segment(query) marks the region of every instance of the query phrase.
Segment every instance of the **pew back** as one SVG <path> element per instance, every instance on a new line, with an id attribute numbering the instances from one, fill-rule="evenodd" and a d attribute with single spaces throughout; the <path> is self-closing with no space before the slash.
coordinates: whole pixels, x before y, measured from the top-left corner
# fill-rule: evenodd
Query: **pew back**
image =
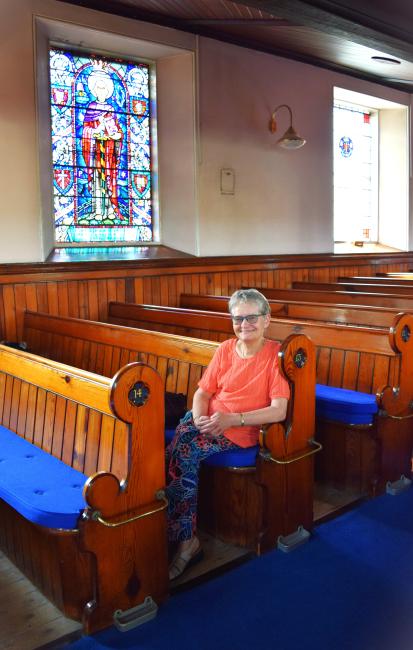
<path id="1" fill-rule="evenodd" d="M 82 473 L 89 475 L 101 470 L 111 471 L 125 477 L 127 444 L 127 425 L 115 417 L 109 405 L 108 393 L 111 381 L 98 375 L 68 367 L 51 361 L 42 362 L 33 355 L 22 353 L 18 356 L 0 345 L 1 357 L 0 386 L 0 423 Z"/>
<path id="2" fill-rule="evenodd" d="M 364 283 L 342 281 L 322 283 L 323 282 L 308 282 L 296 281 L 291 284 L 294 289 L 304 289 L 322 291 L 338 291 L 376 293 L 384 295 L 399 295 L 402 297 L 408 298 L 412 295 L 410 287 L 397 284 L 391 285 L 380 283 Z"/>
<path id="3" fill-rule="evenodd" d="M 280 341 L 294 333 L 306 334 L 316 346 L 317 382 L 334 386 L 370 393 L 374 393 L 379 387 L 388 385 L 395 386 L 399 384 L 400 357 L 392 346 L 389 329 L 345 326 L 281 318 L 272 318 L 267 333 L 268 337 Z M 205 312 L 180 308 L 171 308 L 158 306 L 111 303 L 109 307 L 109 313 L 117 323 L 125 323 L 154 330 L 171 331 L 189 334 L 193 331 L 203 332 L 206 337 L 215 339 L 229 336 L 232 330 L 230 314 Z"/>
<path id="4" fill-rule="evenodd" d="M 286 301 L 295 300 L 309 302 L 321 302 L 325 303 L 358 305 L 396 308 L 400 311 L 413 311 L 413 298 L 409 296 L 393 295 L 362 291 L 364 292 L 350 292 L 343 290 L 331 290 L 301 289 L 296 288 L 292 289 L 282 289 L 260 288 L 260 291 L 269 299 L 274 299 Z"/>
<path id="5" fill-rule="evenodd" d="M 401 279 L 409 281 L 413 280 L 413 272 L 411 271 L 407 271 L 405 272 L 379 272 L 375 274 L 375 277 L 383 278 L 388 279 L 397 279 L 397 280 Z"/>
<path id="6" fill-rule="evenodd" d="M 360 305 L 348 305 L 280 300 L 268 299 L 273 317 L 284 317 L 305 320 L 323 321 L 329 323 L 338 323 L 360 325 L 368 325 L 372 327 L 390 327 L 394 320 L 395 315 L 401 311 L 397 308 L 367 307 Z M 227 313 L 229 297 L 204 295 L 180 294 L 180 307 L 199 310 L 222 312 Z M 122 303 L 110 303 L 109 310 L 109 316 L 113 323 L 118 313 L 122 318 Z"/>
<path id="7" fill-rule="evenodd" d="M 409 279 L 395 277 L 395 278 L 383 276 L 340 276 L 337 278 L 337 282 L 341 283 L 345 282 L 346 283 L 368 284 L 381 285 L 387 286 L 398 285 L 407 287 L 409 286 L 413 286 L 413 277 Z"/>
<path id="8" fill-rule="evenodd" d="M 216 349 L 218 344 L 207 340 L 187 339 L 178 336 L 121 328 L 104 323 L 71 318 L 59 317 L 27 311 L 24 317 L 24 336 L 29 348 L 38 354 L 106 376 L 111 376 L 122 366 L 133 361 L 141 361 L 155 368 L 161 376 L 166 391 L 185 394 L 190 405 L 198 382 Z"/>

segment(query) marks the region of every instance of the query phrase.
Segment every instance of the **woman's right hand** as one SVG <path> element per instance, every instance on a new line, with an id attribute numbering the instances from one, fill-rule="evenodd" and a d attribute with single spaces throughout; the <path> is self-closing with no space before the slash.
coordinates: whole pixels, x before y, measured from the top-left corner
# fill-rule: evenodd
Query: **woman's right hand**
<path id="1" fill-rule="evenodd" d="M 215 412 L 212 416 L 199 416 L 194 419 L 195 426 L 204 434 L 215 436 L 222 435 L 226 429 L 234 425 L 233 419 L 235 414 Z"/>
<path id="2" fill-rule="evenodd" d="M 197 428 L 203 433 L 207 433 L 209 428 L 210 422 L 210 417 L 205 415 L 204 415 L 199 416 L 194 418 L 194 423 Z"/>

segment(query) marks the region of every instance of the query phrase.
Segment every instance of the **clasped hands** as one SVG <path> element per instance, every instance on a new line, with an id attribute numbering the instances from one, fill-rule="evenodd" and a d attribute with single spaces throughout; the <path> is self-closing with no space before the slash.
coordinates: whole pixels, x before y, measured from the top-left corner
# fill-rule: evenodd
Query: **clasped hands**
<path id="1" fill-rule="evenodd" d="M 215 412 L 211 416 L 203 415 L 194 418 L 194 423 L 201 433 L 213 436 L 221 435 L 227 429 L 234 426 L 237 424 L 234 420 L 234 414 L 228 413 Z"/>

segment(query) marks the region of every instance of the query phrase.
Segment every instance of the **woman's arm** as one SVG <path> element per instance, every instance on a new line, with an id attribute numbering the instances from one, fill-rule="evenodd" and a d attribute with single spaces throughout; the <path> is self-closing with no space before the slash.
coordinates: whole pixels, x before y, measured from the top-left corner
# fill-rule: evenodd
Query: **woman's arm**
<path id="1" fill-rule="evenodd" d="M 288 398 L 276 398 L 271 401 L 270 406 L 241 414 L 235 414 L 239 418 L 237 423 L 235 426 L 240 424 L 241 416 L 242 414 L 244 420 L 243 424 L 246 425 L 253 426 L 277 422 L 284 420 L 287 413 Z"/>
<path id="2" fill-rule="evenodd" d="M 208 414 L 209 402 L 213 394 L 207 392 L 200 388 L 195 391 L 193 398 L 192 412 L 195 425 L 199 426 L 199 424 L 206 420 L 209 422 L 210 419 L 207 414 Z"/>
<path id="3" fill-rule="evenodd" d="M 286 418 L 288 398 L 276 398 L 271 401 L 270 406 L 244 413 L 229 413 L 215 412 L 208 420 L 203 427 L 203 431 L 212 435 L 223 433 L 227 428 L 246 425 L 253 426 L 282 421 Z"/>

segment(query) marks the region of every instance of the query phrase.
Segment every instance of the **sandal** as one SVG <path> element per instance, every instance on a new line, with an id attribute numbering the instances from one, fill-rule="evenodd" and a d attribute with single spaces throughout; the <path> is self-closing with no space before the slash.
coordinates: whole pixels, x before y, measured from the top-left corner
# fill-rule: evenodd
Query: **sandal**
<path id="1" fill-rule="evenodd" d="M 179 577 L 183 574 L 185 570 L 196 564 L 203 559 L 204 554 L 202 549 L 200 545 L 199 546 L 195 553 L 193 553 L 189 550 L 180 552 L 176 554 L 169 568 L 169 579 L 174 580 Z"/>

